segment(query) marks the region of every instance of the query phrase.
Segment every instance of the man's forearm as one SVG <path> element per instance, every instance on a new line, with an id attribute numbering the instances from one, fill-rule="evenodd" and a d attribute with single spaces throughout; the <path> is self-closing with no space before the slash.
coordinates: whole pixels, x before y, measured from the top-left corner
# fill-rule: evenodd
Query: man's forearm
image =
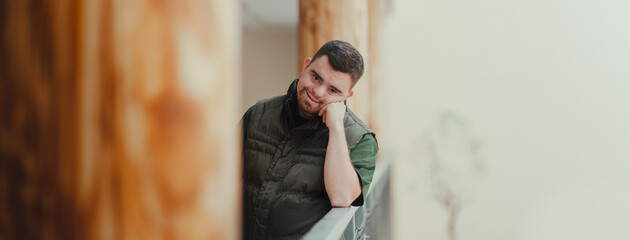
<path id="1" fill-rule="evenodd" d="M 333 207 L 348 207 L 361 193 L 360 183 L 351 161 L 345 134 L 343 127 L 329 129 L 329 139 L 324 166 L 324 181 L 326 190 Z"/>

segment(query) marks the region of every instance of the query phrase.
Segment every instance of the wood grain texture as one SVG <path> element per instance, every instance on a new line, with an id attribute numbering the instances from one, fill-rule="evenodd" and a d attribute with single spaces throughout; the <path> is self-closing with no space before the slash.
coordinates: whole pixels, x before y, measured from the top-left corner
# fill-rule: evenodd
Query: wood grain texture
<path id="1" fill-rule="evenodd" d="M 76 175 L 73 168 L 76 164 L 76 98 L 75 91 L 77 87 L 76 74 L 73 67 L 79 64 L 77 57 L 78 16 L 80 3 L 75 1 L 0 1 L 0 8 L 0 184 L 0 239 L 75 239 L 77 235 L 72 229 L 83 227 L 77 218 L 72 195 L 73 179 Z"/>
<path id="2" fill-rule="evenodd" d="M 368 78 L 370 90 L 369 97 L 369 103 L 370 109 L 368 122 L 370 127 L 378 136 L 381 133 L 383 124 L 383 116 L 382 71 L 382 53 L 381 55 L 382 47 L 382 21 L 384 0 L 368 0 L 368 25 L 369 23 L 368 51 L 370 54 L 370 63 L 366 71 Z M 383 138 L 379 138 L 380 147 L 381 146 L 385 146 L 382 141 Z M 381 148 L 381 153 L 383 149 Z"/>
<path id="3" fill-rule="evenodd" d="M 26 0 L 0 3 L 0 17 L 2 21 L 0 107 L 2 129 L 0 133 L 0 200 L 0 239 L 240 239 L 239 142 L 235 133 L 240 100 L 238 4 L 231 1 L 100 1 L 44 1 Z"/>
<path id="4" fill-rule="evenodd" d="M 353 45 L 363 56 L 366 70 L 370 68 L 370 58 L 368 52 L 368 4 L 367 0 L 300 0 L 299 9 L 298 50 L 298 65 L 301 69 L 304 59 L 312 57 L 323 44 L 331 40 L 341 40 L 346 41 Z M 370 116 L 370 83 L 368 74 L 364 73 L 363 77 L 359 81 L 354 88 L 354 96 L 348 99 L 348 105 L 359 117 L 369 125 Z"/>

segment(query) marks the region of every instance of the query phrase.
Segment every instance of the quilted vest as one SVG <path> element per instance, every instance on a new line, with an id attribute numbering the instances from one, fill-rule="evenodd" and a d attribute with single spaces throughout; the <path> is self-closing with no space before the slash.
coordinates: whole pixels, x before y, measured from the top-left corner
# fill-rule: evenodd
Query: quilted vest
<path id="1" fill-rule="evenodd" d="M 252 107 L 243 145 L 243 202 L 244 239 L 298 239 L 303 235 L 332 208 L 324 186 L 323 167 L 329 136 L 329 130 L 319 117 L 292 128 L 296 113 L 295 108 L 297 106 L 296 93 L 297 79 L 291 85 L 286 95 L 260 101 Z M 353 112 L 347 109 L 344 119 L 347 143 L 350 151 L 356 146 L 364 135 L 373 133 Z"/>

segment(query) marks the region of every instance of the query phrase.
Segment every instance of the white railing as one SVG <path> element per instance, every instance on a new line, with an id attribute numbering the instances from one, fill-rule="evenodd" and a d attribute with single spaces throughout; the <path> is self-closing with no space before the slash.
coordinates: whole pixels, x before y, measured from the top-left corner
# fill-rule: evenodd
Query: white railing
<path id="1" fill-rule="evenodd" d="M 333 208 L 304 235 L 303 240 L 335 240 L 344 239 L 348 240 L 355 239 L 390 239 L 391 234 L 390 227 L 390 179 L 391 157 L 384 154 L 377 164 L 371 185 L 363 206 L 359 207 L 339 208 Z"/>

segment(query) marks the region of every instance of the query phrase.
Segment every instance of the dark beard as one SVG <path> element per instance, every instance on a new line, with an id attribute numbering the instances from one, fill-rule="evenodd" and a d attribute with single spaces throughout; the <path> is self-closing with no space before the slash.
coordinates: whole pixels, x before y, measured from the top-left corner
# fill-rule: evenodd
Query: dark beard
<path id="1" fill-rule="evenodd" d="M 297 111 L 298 113 L 302 118 L 310 120 L 315 118 L 317 115 L 317 113 L 314 113 L 306 111 L 302 106 L 303 104 L 302 102 L 298 102 Z"/>
<path id="2" fill-rule="evenodd" d="M 309 120 L 314 118 L 317 117 L 318 111 L 314 112 L 310 112 L 306 110 L 309 105 L 309 104 L 306 99 L 300 99 L 301 97 L 308 98 L 306 95 L 305 89 L 301 90 L 303 91 L 298 92 L 297 101 L 298 99 L 297 109 L 296 109 L 298 113 L 302 118 L 307 119 Z"/>

